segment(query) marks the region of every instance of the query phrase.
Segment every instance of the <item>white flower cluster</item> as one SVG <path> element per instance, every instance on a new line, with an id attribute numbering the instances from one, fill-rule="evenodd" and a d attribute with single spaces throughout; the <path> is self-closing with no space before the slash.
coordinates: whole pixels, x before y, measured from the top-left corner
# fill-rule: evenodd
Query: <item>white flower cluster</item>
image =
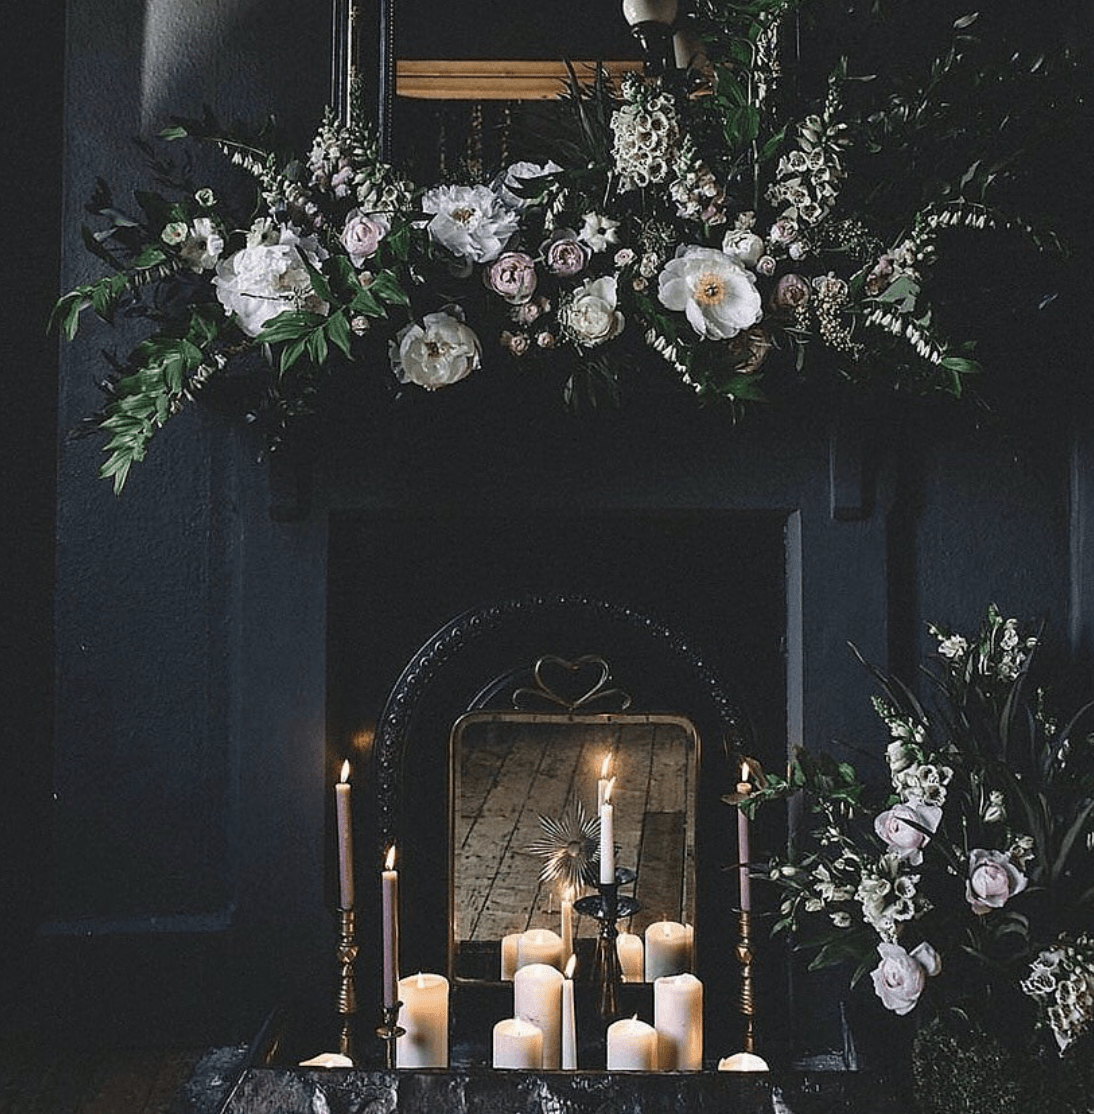
<path id="1" fill-rule="evenodd" d="M 880 857 L 875 867 L 864 867 L 862 878 L 855 895 L 861 907 L 864 920 L 873 927 L 884 942 L 895 943 L 901 924 L 923 914 L 929 906 L 926 900 L 916 892 L 921 875 L 901 872 L 903 860 L 897 852 L 887 852 Z"/>
<path id="2" fill-rule="evenodd" d="M 844 175 L 839 156 L 825 140 L 827 128 L 818 116 L 808 116 L 799 126 L 799 146 L 782 157 L 777 168 L 775 180 L 766 193 L 766 199 L 774 206 L 784 205 L 782 216 L 801 221 L 808 225 L 815 225 L 832 211 L 838 194 L 838 185 Z"/>
<path id="3" fill-rule="evenodd" d="M 903 803 L 942 807 L 946 799 L 946 789 L 953 777 L 954 769 L 939 762 L 928 762 L 924 749 L 927 742 L 926 730 L 922 724 L 900 715 L 881 698 L 873 698 L 874 709 L 888 727 L 892 740 L 887 748 L 886 756 L 894 789 Z"/>
<path id="4" fill-rule="evenodd" d="M 379 161 L 376 144 L 350 129 L 327 118 L 317 131 L 308 159 L 308 169 L 311 173 L 310 186 L 331 193 L 338 198 L 353 198 L 359 208 L 368 213 L 390 213 L 404 210 L 409 203 L 411 190 L 407 183 L 395 177 L 389 167 Z"/>
<path id="5" fill-rule="evenodd" d="M 686 135 L 677 154 L 674 169 L 677 177 L 668 185 L 668 193 L 676 204 L 677 213 L 681 218 L 713 225 L 723 224 L 727 219 L 724 209 L 725 190 L 697 152 L 694 139 Z"/>
<path id="6" fill-rule="evenodd" d="M 1094 1018 L 1094 940 L 1082 935 L 1074 943 L 1061 940 L 1056 946 L 1043 950 L 1032 963 L 1029 976 L 1021 983 L 1023 991 L 1043 1006 L 1061 1054 L 1089 1029 Z"/>
<path id="7" fill-rule="evenodd" d="M 613 113 L 611 120 L 615 169 L 620 178 L 620 188 L 623 192 L 665 182 L 672 171 L 675 151 L 681 133 L 673 100 L 667 93 L 646 94 L 638 82 L 628 81 L 623 88 L 624 104 Z"/>

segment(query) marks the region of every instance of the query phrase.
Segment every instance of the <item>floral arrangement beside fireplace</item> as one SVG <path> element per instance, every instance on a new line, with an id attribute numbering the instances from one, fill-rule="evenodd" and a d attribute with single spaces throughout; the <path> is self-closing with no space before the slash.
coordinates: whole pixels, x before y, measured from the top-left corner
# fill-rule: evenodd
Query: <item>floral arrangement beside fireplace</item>
<path id="1" fill-rule="evenodd" d="M 776 930 L 791 932 L 815 968 L 846 963 L 853 984 L 868 975 L 879 1007 L 919 1022 L 913 1066 L 927 1110 L 957 1110 L 954 1087 L 983 1094 L 960 1109 L 1029 1109 L 1031 1088 L 1053 1093 L 1059 1110 L 1088 1090 L 1094 1035 L 1094 739 L 1088 703 L 1065 720 L 1030 675 L 1040 633 L 992 607 L 974 635 L 931 627 L 937 643 L 931 678 L 934 700 L 922 703 L 900 679 L 872 670 L 881 690 L 873 705 L 889 733 L 887 786 L 869 786 L 851 764 L 817 753 L 799 752 L 786 778 L 775 775 L 741 807 L 750 810 L 804 791 L 817 821 L 810 839 L 794 856 L 769 863 L 769 879 L 783 898 Z"/>
<path id="2" fill-rule="evenodd" d="M 952 336 L 939 319 L 931 272 L 954 230 L 1004 230 L 1050 243 L 992 194 L 1022 166 L 1007 145 L 1025 141 L 1066 87 L 1071 60 L 1016 55 L 1000 65 L 982 46 L 974 13 L 955 21 L 938 56 L 916 81 L 890 84 L 839 62 L 820 91 L 805 96 L 780 53 L 782 27 L 805 6 L 798 0 L 760 0 L 728 6 L 703 0 L 688 25 L 692 52 L 682 69 L 651 65 L 613 85 L 603 72 L 573 75 L 538 143 L 542 158 L 431 184 L 416 183 L 385 160 L 360 108 L 326 116 L 307 152 L 282 152 L 270 135 L 229 135 L 212 118 L 175 122 L 162 136 L 209 141 L 257 181 L 257 196 L 241 204 L 234 185 L 215 190 L 147 149 L 156 188 L 138 191 L 133 214 L 101 182 L 88 207 L 103 227 L 84 230 L 85 243 L 112 272 L 61 297 L 53 318 L 71 340 L 86 307 L 108 322 L 137 316 L 148 333 L 131 352 L 113 360 L 102 406 L 86 424 L 107 438 L 102 474 L 119 490 L 158 429 L 187 404 L 226 383 L 243 394 L 242 413 L 265 430 L 270 446 L 301 436 L 351 395 L 449 387 L 474 375 L 529 385 L 530 404 L 541 405 L 545 381 L 576 409 L 619 399 L 652 361 L 654 382 L 726 404 L 731 412 L 823 383 L 862 392 L 963 394 L 977 371 L 973 337 Z M 911 190 L 898 169 L 924 180 Z"/>

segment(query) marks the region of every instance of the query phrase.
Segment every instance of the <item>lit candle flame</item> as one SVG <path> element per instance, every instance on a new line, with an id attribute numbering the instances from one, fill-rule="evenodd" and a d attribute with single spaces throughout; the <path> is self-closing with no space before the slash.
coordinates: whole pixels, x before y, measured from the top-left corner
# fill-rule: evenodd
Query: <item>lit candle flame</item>
<path id="1" fill-rule="evenodd" d="M 395 861 L 395 846 L 394 844 L 389 847 L 385 862 L 385 870 L 393 870 Z"/>
<path id="2" fill-rule="evenodd" d="M 575 971 L 577 958 L 576 954 L 571 954 L 564 971 L 564 977 L 567 979 L 572 979 Z"/>
<path id="3" fill-rule="evenodd" d="M 350 771 L 350 764 L 347 758 L 343 763 L 341 768 L 340 783 L 348 783 Z"/>
<path id="4" fill-rule="evenodd" d="M 604 798 L 604 803 L 606 804 L 610 803 L 613 790 L 615 784 L 616 778 L 613 776 L 607 783 L 605 787 Z"/>
<path id="5" fill-rule="evenodd" d="M 749 782 L 750 778 L 750 767 L 747 761 L 742 760 L 741 767 L 740 780 L 743 782 Z"/>
<path id="6" fill-rule="evenodd" d="M 601 766 L 600 777 L 607 780 L 611 765 L 611 753 L 609 752 L 604 758 Z"/>

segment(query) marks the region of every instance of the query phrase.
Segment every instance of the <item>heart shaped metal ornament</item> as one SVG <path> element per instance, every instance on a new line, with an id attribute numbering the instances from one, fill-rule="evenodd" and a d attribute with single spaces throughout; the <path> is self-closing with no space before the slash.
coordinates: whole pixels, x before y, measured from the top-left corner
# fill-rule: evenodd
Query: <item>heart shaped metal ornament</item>
<path id="1" fill-rule="evenodd" d="M 611 702 L 615 710 L 622 711 L 630 706 L 631 696 L 617 688 L 611 687 L 611 671 L 608 662 L 598 655 L 586 655 L 570 660 L 554 655 L 544 655 L 536 661 L 533 671 L 535 687 L 518 689 L 513 696 L 514 708 L 524 708 L 529 701 L 540 702 L 544 701 L 572 712 L 595 704 L 600 706 Z"/>

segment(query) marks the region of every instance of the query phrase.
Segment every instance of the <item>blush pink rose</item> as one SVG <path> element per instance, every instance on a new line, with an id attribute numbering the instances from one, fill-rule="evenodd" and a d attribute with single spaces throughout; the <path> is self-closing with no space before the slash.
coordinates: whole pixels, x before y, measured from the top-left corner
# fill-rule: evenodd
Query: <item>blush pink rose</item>
<path id="1" fill-rule="evenodd" d="M 547 267 L 554 275 L 565 278 L 575 276 L 585 269 L 588 259 L 588 249 L 577 240 L 576 233 L 570 230 L 560 229 L 543 245 L 542 250 Z"/>
<path id="2" fill-rule="evenodd" d="M 880 943 L 877 949 L 881 958 L 879 964 L 871 973 L 876 993 L 886 1008 L 900 1015 L 908 1014 L 915 1006 L 926 984 L 926 979 L 939 973 L 941 969 L 941 958 L 932 946 L 923 941 L 910 953 L 898 944 Z"/>
<path id="3" fill-rule="evenodd" d="M 923 860 L 922 849 L 937 828 L 942 814 L 942 809 L 936 805 L 914 802 L 897 804 L 877 816 L 874 824 L 877 835 L 886 843 L 888 851 L 896 853 L 900 859 L 905 859 L 912 865 L 917 865 Z"/>
<path id="4" fill-rule="evenodd" d="M 971 851 L 969 857 L 969 872 L 966 884 L 966 896 L 974 914 L 983 915 L 1001 907 L 1011 898 L 1026 888 L 1028 880 L 1009 856 L 999 851 L 976 848 Z"/>
<path id="5" fill-rule="evenodd" d="M 536 289 L 537 279 L 533 259 L 523 252 L 504 252 L 483 271 L 483 278 L 487 287 L 511 304 L 518 305 L 528 302 Z"/>
<path id="6" fill-rule="evenodd" d="M 381 240 L 390 230 L 390 220 L 382 214 L 367 214 L 358 209 L 353 209 L 348 213 L 341 237 L 341 241 L 354 266 L 361 268 L 367 259 L 375 253 Z"/>

